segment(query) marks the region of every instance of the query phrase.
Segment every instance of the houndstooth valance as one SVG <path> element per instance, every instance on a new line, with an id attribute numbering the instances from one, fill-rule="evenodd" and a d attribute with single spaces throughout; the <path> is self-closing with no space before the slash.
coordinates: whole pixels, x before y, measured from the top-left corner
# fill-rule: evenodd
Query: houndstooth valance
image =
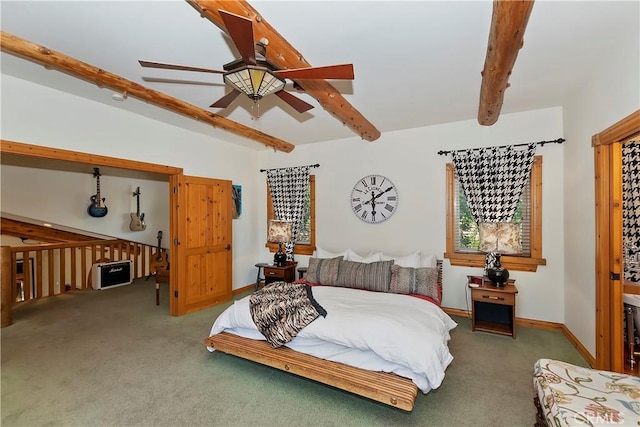
<path id="1" fill-rule="evenodd" d="M 622 145 L 622 179 L 623 201 L 623 246 L 625 250 L 624 280 L 632 282 L 640 282 L 640 142 L 633 141 Z"/>
<path id="2" fill-rule="evenodd" d="M 466 197 L 468 205 L 477 223 L 488 222 L 510 222 L 515 212 L 523 190 L 530 176 L 531 168 L 536 147 L 536 143 L 530 143 L 523 149 L 517 149 L 513 146 L 501 147 L 494 147 L 456 151 L 452 153 L 453 162 L 458 179 Z"/>
<path id="3" fill-rule="evenodd" d="M 309 190 L 309 184 L 310 166 L 301 166 L 297 167 L 274 169 L 267 170 L 267 179 L 270 193 L 274 209 L 275 219 L 291 221 L 293 224 L 292 230 L 293 236 L 293 241 L 285 244 L 287 257 L 288 261 L 293 259 L 293 252 L 301 223 L 304 214 L 305 200 Z"/>

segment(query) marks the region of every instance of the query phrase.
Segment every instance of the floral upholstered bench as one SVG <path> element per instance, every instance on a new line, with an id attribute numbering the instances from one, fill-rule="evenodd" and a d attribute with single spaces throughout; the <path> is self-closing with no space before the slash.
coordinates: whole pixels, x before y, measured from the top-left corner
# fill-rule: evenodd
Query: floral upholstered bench
<path id="1" fill-rule="evenodd" d="M 540 359 L 535 363 L 533 381 L 536 394 L 534 400 L 537 410 L 536 427 L 613 425 L 634 426 L 640 425 L 640 377 L 586 368 L 551 359 Z"/>

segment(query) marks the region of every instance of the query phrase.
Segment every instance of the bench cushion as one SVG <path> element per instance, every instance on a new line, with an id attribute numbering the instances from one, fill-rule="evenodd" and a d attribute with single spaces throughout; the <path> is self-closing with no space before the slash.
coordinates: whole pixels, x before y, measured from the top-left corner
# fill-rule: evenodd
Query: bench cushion
<path id="1" fill-rule="evenodd" d="M 544 418 L 549 426 L 621 425 L 638 425 L 640 421 L 640 377 L 586 368 L 551 359 L 539 359 L 534 366 L 534 387 L 542 409 Z"/>

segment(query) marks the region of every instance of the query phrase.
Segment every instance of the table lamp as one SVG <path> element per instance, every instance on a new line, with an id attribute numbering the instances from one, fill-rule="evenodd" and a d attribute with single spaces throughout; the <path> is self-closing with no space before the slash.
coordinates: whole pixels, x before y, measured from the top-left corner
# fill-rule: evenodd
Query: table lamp
<path id="1" fill-rule="evenodd" d="M 268 235 L 268 240 L 271 242 L 278 242 L 278 250 L 274 255 L 274 264 L 278 266 L 282 266 L 286 263 L 287 259 L 286 253 L 282 249 L 283 243 L 292 242 L 292 229 L 293 224 L 291 221 L 281 220 L 269 220 Z"/>
<path id="2" fill-rule="evenodd" d="M 520 230 L 520 223 L 494 222 L 489 222 L 487 223 L 481 223 L 479 227 L 479 250 L 486 253 L 485 271 L 487 276 L 495 286 L 502 287 L 508 283 L 509 271 L 502 266 L 500 259 L 502 254 L 517 253 L 522 253 L 522 247 L 519 234 Z"/>

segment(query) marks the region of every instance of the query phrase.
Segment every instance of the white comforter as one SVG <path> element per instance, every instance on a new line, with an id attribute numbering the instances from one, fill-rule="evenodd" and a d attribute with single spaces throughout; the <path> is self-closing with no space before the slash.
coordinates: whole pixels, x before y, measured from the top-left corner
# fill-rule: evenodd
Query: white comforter
<path id="1" fill-rule="evenodd" d="M 453 359 L 448 349 L 449 333 L 457 324 L 435 304 L 407 295 L 371 292 L 347 288 L 315 286 L 313 290 L 314 299 L 328 312 L 326 318 L 319 317 L 301 331 L 287 346 L 299 352 L 369 370 L 391 372 L 412 379 L 423 393 L 440 386 L 446 369 Z M 252 320 L 249 308 L 249 296 L 235 302 L 218 317 L 213 325 L 210 336 L 224 331 L 252 339 L 264 339 Z"/>

